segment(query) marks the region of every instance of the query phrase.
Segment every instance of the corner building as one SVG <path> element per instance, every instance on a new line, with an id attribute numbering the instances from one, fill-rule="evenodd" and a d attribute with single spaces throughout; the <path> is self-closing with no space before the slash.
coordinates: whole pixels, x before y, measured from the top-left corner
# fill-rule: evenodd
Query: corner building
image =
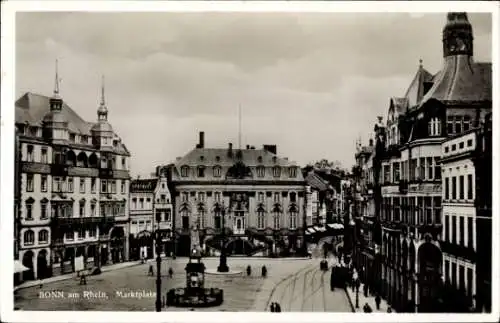
<path id="1" fill-rule="evenodd" d="M 491 63 L 478 63 L 473 61 L 473 37 L 472 28 L 466 13 L 448 13 L 443 33 L 443 67 L 437 74 L 431 74 L 421 65 L 403 97 L 390 98 L 386 125 L 377 128 L 376 139 L 384 143 L 384 151 L 380 154 L 381 166 L 380 178 L 382 199 L 380 217 L 382 229 L 382 295 L 399 312 L 442 312 L 441 288 L 443 284 L 443 267 L 442 234 L 443 230 L 442 203 L 442 143 L 447 137 L 459 135 L 479 126 L 491 109 Z"/>
<path id="2" fill-rule="evenodd" d="M 101 101 L 97 111 L 97 122 L 86 122 L 75 111 L 65 104 L 59 94 L 58 77 L 56 71 L 56 82 L 53 97 L 48 97 L 28 92 L 17 100 L 15 117 L 19 139 L 20 161 L 18 178 L 20 183 L 19 211 L 16 215 L 19 228 L 19 258 L 29 270 L 23 273 L 23 280 L 42 279 L 50 276 L 74 272 L 74 257 L 83 256 L 87 268 L 128 260 L 128 210 L 129 162 L 130 154 L 107 120 L 108 112 L 104 98 L 104 84 Z"/>
<path id="3" fill-rule="evenodd" d="M 305 182 L 299 167 L 287 158 L 278 158 L 276 145 L 264 145 L 263 150 L 248 146 L 244 149 L 234 149 L 231 143 L 227 149 L 205 148 L 204 133 L 200 132 L 199 144 L 186 155 L 167 167 L 175 195 L 173 199 L 175 213 L 176 253 L 180 255 L 188 255 L 192 241 L 190 235 L 193 228 L 199 228 L 201 246 L 207 255 L 216 255 L 220 252 L 223 240 L 221 234 L 224 227 L 226 235 L 226 249 L 228 254 L 257 255 L 255 254 L 287 256 L 304 252 L 305 200 Z"/>

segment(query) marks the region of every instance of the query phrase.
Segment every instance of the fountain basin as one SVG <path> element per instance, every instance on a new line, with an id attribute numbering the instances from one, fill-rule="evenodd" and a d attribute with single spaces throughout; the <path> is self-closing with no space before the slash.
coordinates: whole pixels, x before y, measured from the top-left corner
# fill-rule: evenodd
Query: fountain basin
<path id="1" fill-rule="evenodd" d="M 167 306 L 182 307 L 187 307 L 198 308 L 220 306 L 223 302 L 223 290 L 218 288 L 189 288 L 185 287 L 183 288 L 174 288 L 169 290 L 167 294 Z"/>

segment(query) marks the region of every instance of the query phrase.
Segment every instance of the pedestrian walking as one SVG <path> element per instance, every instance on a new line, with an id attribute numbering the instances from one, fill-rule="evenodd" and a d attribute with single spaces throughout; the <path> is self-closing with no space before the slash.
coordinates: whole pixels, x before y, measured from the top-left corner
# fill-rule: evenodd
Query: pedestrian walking
<path id="1" fill-rule="evenodd" d="M 377 294 L 375 298 L 376 306 L 377 310 L 381 310 L 380 309 L 381 298 L 380 295 Z"/>
<path id="2" fill-rule="evenodd" d="M 172 267 L 169 267 L 168 274 L 170 279 L 171 278 L 173 277 L 173 271 Z"/>
<path id="3" fill-rule="evenodd" d="M 392 313 L 392 308 L 389 306 L 388 305 L 387 312 L 388 313 Z"/>
<path id="4" fill-rule="evenodd" d="M 153 276 L 154 276 L 154 271 L 153 266 L 151 263 L 149 267 L 148 275 Z"/>
<path id="5" fill-rule="evenodd" d="M 364 307 L 363 308 L 364 312 L 367 313 L 371 313 L 372 311 L 372 310 L 368 303 L 365 303 Z"/>
<path id="6" fill-rule="evenodd" d="M 251 267 L 252 266 L 248 265 L 246 270 L 247 272 L 247 276 L 251 276 Z"/>
<path id="7" fill-rule="evenodd" d="M 264 266 L 262 266 L 262 270 L 261 271 L 262 277 L 265 277 L 263 278 L 267 277 L 267 268 L 264 264 Z"/>
<path id="8" fill-rule="evenodd" d="M 270 304 L 270 311 L 272 312 L 276 312 L 276 309 L 275 304 L 277 303 L 273 302 Z"/>
<path id="9" fill-rule="evenodd" d="M 85 273 L 81 273 L 80 276 L 80 285 L 87 285 L 86 278 L 86 277 Z"/>
<path id="10" fill-rule="evenodd" d="M 281 312 L 281 307 L 279 303 L 276 303 L 276 312 Z"/>

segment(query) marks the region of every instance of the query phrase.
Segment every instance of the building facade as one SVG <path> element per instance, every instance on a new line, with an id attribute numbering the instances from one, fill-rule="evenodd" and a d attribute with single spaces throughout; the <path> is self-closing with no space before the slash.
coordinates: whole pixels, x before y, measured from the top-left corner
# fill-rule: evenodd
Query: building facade
<path id="1" fill-rule="evenodd" d="M 173 198 L 175 211 L 176 253 L 180 255 L 186 255 L 190 252 L 191 240 L 190 233 L 193 228 L 200 228 L 200 244 L 207 255 L 217 254 L 225 242 L 225 250 L 231 254 L 241 254 L 288 255 L 304 252 L 305 200 L 305 181 L 298 166 L 286 158 L 277 157 L 276 145 L 264 145 L 263 150 L 248 146 L 244 149 L 234 149 L 230 143 L 227 149 L 205 148 L 204 133 L 200 132 L 199 144 L 185 156 L 177 159 L 175 163 L 165 167 L 159 167 L 157 171 L 168 170 L 175 194 Z M 228 240 L 223 240 L 221 236 L 223 227 Z"/>
<path id="2" fill-rule="evenodd" d="M 19 147 L 20 161 L 19 174 L 20 194 L 19 212 L 15 215 L 19 225 L 19 255 L 23 265 L 30 269 L 23 273 L 23 279 L 39 279 L 74 271 L 74 258 L 83 255 L 87 267 L 98 266 L 113 262 L 128 260 L 128 210 L 129 162 L 130 154 L 107 120 L 108 112 L 104 98 L 104 86 L 103 84 L 101 103 L 97 111 L 97 122 L 87 122 L 65 103 L 59 94 L 58 78 L 56 69 L 56 81 L 53 97 L 48 97 L 32 93 L 26 93 L 16 101 L 16 126 L 19 136 Z"/>
<path id="3" fill-rule="evenodd" d="M 373 281 L 381 281 L 381 285 L 374 283 L 373 288 L 378 292 L 399 312 L 433 312 L 442 309 L 443 271 L 454 271 L 443 267 L 443 209 L 447 210 L 449 206 L 443 207 L 443 182 L 442 177 L 445 172 L 441 162 L 443 155 L 443 142 L 449 138 L 466 133 L 483 122 L 487 114 L 491 112 L 491 63 L 478 63 L 473 61 L 472 27 L 465 13 L 448 13 L 443 33 L 443 68 L 433 75 L 420 65 L 404 96 L 390 98 L 387 119 L 384 124 L 381 117 L 375 127 L 375 149 L 367 161 L 365 174 L 373 184 L 374 217 L 372 222 L 365 218 L 364 226 L 371 229 L 375 243 L 375 253 L 380 262 L 373 271 L 380 272 L 380 278 Z M 455 228 L 460 228 L 460 219 Z M 366 257 L 362 262 L 368 264 Z"/>
<path id="4" fill-rule="evenodd" d="M 151 258 L 156 256 L 156 250 L 155 246 L 157 231 L 159 233 L 162 240 L 160 249 L 163 255 L 170 254 L 174 247 L 169 244 L 172 227 L 173 217 L 171 197 L 168 185 L 166 174 L 160 174 L 159 178 L 132 180 L 130 186 L 130 259 L 143 259 Z"/>
<path id="5" fill-rule="evenodd" d="M 454 291 L 456 303 L 460 302 L 462 306 L 470 306 L 469 303 L 480 311 L 491 311 L 491 303 L 491 238 L 491 133 L 490 116 L 486 121 L 479 127 L 451 137 L 444 141 L 442 145 L 443 192 L 443 213 L 444 221 L 441 245 L 443 252 L 443 274 L 445 283 Z M 481 196 L 477 195 L 480 189 Z"/>

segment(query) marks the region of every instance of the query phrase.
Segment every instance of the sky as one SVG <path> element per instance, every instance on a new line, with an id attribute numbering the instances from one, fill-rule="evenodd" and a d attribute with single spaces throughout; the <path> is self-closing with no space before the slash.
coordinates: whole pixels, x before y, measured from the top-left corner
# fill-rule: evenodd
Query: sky
<path id="1" fill-rule="evenodd" d="M 279 155 L 303 165 L 321 159 L 336 160 L 349 169 L 353 165 L 357 138 L 367 145 L 378 115 L 386 117 L 390 97 L 403 95 L 417 70 L 420 58 L 427 70 L 435 74 L 443 64 L 441 34 L 446 18 L 446 14 L 366 13 L 165 13 L 84 13 L 18 13 L 16 17 L 16 97 L 32 92 L 49 96 L 53 93 L 55 60 L 59 60 L 60 92 L 65 102 L 88 121 L 96 121 L 100 97 L 101 75 L 105 75 L 105 88 L 110 122 L 132 154 L 131 175 L 147 176 L 153 172 L 156 165 L 166 164 L 187 153 L 196 146 L 199 131 L 205 131 L 205 147 L 224 148 L 231 141 L 236 148 L 238 144 L 238 111 L 241 106 L 241 146 L 251 145 L 276 144 Z M 474 57 L 476 61 L 491 61 L 491 14 L 469 14 L 474 33 Z"/>

